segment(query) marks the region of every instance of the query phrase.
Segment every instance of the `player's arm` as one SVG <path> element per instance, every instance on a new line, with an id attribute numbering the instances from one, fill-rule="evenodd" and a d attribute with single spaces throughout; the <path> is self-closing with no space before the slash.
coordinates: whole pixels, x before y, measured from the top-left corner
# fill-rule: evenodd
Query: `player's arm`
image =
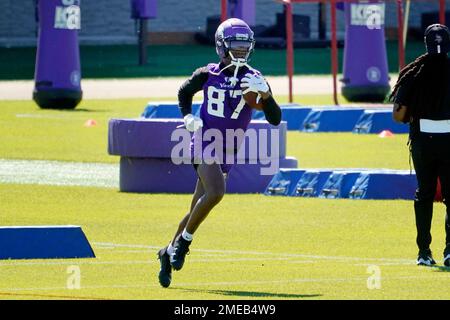
<path id="1" fill-rule="evenodd" d="M 263 110 L 266 119 L 270 124 L 275 125 L 279 125 L 282 116 L 280 107 L 273 98 L 270 87 L 264 77 L 258 74 L 247 74 L 242 80 L 241 87 L 246 88 L 243 92 L 245 94 L 250 91 L 254 92 L 261 96 L 263 106 Z"/>
<path id="2" fill-rule="evenodd" d="M 281 121 L 282 115 L 281 109 L 273 97 L 271 93 L 271 92 L 270 88 L 269 91 L 265 93 L 261 93 L 261 97 L 263 106 L 263 111 L 265 115 L 266 120 L 271 124 L 274 125 L 279 125 Z"/>
<path id="3" fill-rule="evenodd" d="M 392 116 L 394 121 L 400 123 L 409 123 L 411 119 L 411 109 L 407 106 L 411 106 L 412 100 L 412 94 L 413 90 L 411 81 L 406 81 L 399 87 L 392 102 L 394 103 Z"/>
<path id="4" fill-rule="evenodd" d="M 405 123 L 409 122 L 409 120 L 407 116 L 408 112 L 408 107 L 397 103 L 395 103 L 393 109 L 393 120 L 399 123 Z"/>
<path id="5" fill-rule="evenodd" d="M 197 92 L 201 91 L 208 78 L 208 71 L 207 67 L 203 67 L 194 71 L 191 77 L 184 82 L 181 86 L 178 91 L 178 97 L 179 107 L 181 112 L 184 117 L 192 113 L 192 100 L 194 96 Z"/>

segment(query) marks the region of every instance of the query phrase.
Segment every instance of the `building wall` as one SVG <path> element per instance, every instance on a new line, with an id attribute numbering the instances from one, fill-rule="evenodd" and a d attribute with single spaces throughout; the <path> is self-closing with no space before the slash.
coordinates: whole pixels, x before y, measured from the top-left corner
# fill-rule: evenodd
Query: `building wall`
<path id="1" fill-rule="evenodd" d="M 136 40 L 134 20 L 130 18 L 130 0 L 81 0 L 81 29 L 79 33 L 80 42 L 100 44 L 105 43 L 134 43 Z M 157 0 L 157 18 L 149 20 L 148 31 L 158 33 L 164 32 L 201 32 L 205 30 L 206 24 L 206 17 L 220 14 L 220 0 Z M 36 44 L 35 0 L 0 0 L 0 10 L 2 17 L 0 21 L 0 46 L 31 45 Z M 273 25 L 276 19 L 275 13 L 283 13 L 283 6 L 273 0 L 256 0 L 256 25 Z M 438 0 L 412 0 L 410 20 L 410 27 L 420 28 L 422 12 L 438 11 Z M 294 4 L 294 14 L 304 14 L 310 16 L 312 37 L 317 37 L 318 31 L 318 4 Z M 388 1 L 386 8 L 386 23 L 388 28 L 395 28 L 397 24 L 396 2 Z M 342 38 L 344 26 L 342 11 L 338 11 L 339 34 Z M 450 0 L 446 0 L 448 8 L 450 8 Z"/>

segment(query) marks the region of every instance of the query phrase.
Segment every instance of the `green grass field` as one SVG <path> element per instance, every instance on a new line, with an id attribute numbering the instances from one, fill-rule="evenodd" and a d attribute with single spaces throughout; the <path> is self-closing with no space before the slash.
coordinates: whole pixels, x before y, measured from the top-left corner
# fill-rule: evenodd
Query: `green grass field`
<path id="1" fill-rule="evenodd" d="M 171 288 L 160 288 L 157 278 L 159 264 L 156 258 L 156 251 L 168 242 L 189 205 L 190 195 L 120 193 L 117 188 L 75 187 L 0 183 L 1 225 L 51 225 L 68 224 L 81 225 L 92 245 L 98 258 L 71 260 L 26 260 L 0 261 L 0 299 L 297 299 L 450 299 L 446 285 L 450 280 L 449 269 L 417 267 L 414 263 L 416 253 L 413 205 L 411 201 L 336 200 L 281 197 L 268 197 L 261 195 L 227 195 L 198 230 L 184 269 L 174 274 Z M 86 100 L 74 111 L 39 110 L 31 101 L 0 102 L 0 159 L 39 159 L 84 162 L 118 163 L 119 158 L 107 155 L 107 123 L 110 118 L 139 116 L 148 100 Z M 297 157 L 301 167 L 362 167 L 408 169 L 407 135 L 399 135 L 385 140 L 376 135 L 334 134 L 312 134 L 288 132 L 288 155 Z M 433 250 L 440 266 L 444 243 L 444 207 L 437 203 L 433 224 Z M 68 289 L 73 267 L 79 268 L 81 289 Z M 303 96 L 296 100 L 302 103 L 330 103 L 329 97 Z M 380 289 L 371 289 L 373 267 L 380 273 Z M 94 127 L 83 127 L 87 119 L 95 119 L 99 124 Z"/>

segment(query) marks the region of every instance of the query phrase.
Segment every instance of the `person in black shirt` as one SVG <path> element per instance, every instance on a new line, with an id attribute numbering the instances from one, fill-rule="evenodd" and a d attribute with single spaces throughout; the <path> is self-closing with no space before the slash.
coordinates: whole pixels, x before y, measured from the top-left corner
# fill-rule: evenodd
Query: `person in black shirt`
<path id="1" fill-rule="evenodd" d="M 393 119 L 398 122 L 409 123 L 410 128 L 409 143 L 418 184 L 414 204 L 417 232 L 417 237 L 416 241 L 419 249 L 417 264 L 430 266 L 436 264 L 429 246 L 432 240 L 431 231 L 431 226 L 433 211 L 433 205 L 436 192 L 438 179 L 440 180 L 443 198 L 446 208 L 445 230 L 446 234 L 446 245 L 444 251 L 444 265 L 450 268 L 450 223 L 449 219 L 450 205 L 450 64 L 447 54 L 450 50 L 450 32 L 446 26 L 438 24 L 428 26 L 425 32 L 425 44 L 427 52 L 401 70 L 398 80 L 390 96 L 390 101 L 394 101 Z"/>

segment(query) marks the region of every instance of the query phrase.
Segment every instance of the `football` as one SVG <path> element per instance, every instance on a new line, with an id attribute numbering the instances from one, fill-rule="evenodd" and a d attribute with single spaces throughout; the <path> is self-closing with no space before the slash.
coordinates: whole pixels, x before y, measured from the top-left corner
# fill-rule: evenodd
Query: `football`
<path id="1" fill-rule="evenodd" d="M 257 93 L 251 91 L 243 95 L 245 102 L 251 107 L 251 108 L 259 110 L 263 110 L 262 98 L 260 99 L 258 103 L 256 103 L 257 95 Z"/>

